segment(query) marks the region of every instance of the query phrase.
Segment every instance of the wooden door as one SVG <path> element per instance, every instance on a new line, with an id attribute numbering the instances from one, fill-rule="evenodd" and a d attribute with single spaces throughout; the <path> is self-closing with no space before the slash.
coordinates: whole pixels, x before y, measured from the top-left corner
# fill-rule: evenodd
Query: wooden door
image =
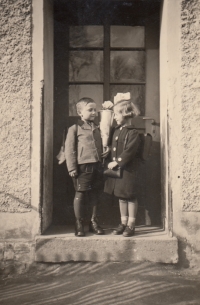
<path id="1" fill-rule="evenodd" d="M 132 100 L 139 106 L 142 117 L 135 122 L 137 128 L 142 132 L 150 132 L 153 136 L 153 143 L 151 157 L 141 168 L 141 187 L 139 191 L 139 201 L 138 224 L 153 224 L 160 223 L 160 174 L 159 131 L 159 90 L 158 75 L 159 69 L 158 65 L 159 53 L 159 6 L 157 0 L 154 7 L 142 1 L 140 3 L 130 2 L 131 6 L 125 7 L 118 1 L 107 1 L 107 8 L 102 8 L 102 2 L 95 1 L 96 6 L 92 7 L 90 0 L 92 14 L 87 14 L 87 18 L 84 17 L 87 10 L 86 6 L 74 6 L 70 1 L 64 6 L 55 5 L 55 96 L 54 119 L 54 156 L 59 152 L 64 127 L 73 125 L 78 119 L 75 108 L 75 104 L 81 97 L 85 96 L 93 98 L 97 104 L 97 108 L 99 111 L 104 100 L 113 100 L 115 94 L 119 92 L 131 92 Z M 54 209 L 53 216 L 55 224 L 69 224 L 74 222 L 73 205 L 74 190 L 71 180 L 67 173 L 66 164 L 58 165 L 55 157 L 54 160 Z M 117 201 L 103 194 L 100 197 L 100 214 L 101 222 L 108 225 L 119 223 L 119 211 Z M 154 126 L 151 120 L 143 120 L 143 116 L 153 118 Z"/>

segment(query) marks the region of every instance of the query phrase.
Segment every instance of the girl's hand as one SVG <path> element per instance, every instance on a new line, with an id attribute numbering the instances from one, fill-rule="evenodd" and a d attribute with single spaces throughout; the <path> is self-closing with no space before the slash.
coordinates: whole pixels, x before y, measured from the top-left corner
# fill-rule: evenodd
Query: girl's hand
<path id="1" fill-rule="evenodd" d="M 77 172 L 78 171 L 74 170 L 70 172 L 69 171 L 69 175 L 72 177 L 76 177 L 77 176 Z"/>
<path id="2" fill-rule="evenodd" d="M 114 162 L 110 162 L 108 165 L 108 168 L 111 169 L 115 168 L 118 164 L 116 161 L 112 161 Z"/>
<path id="3" fill-rule="evenodd" d="M 107 146 L 105 147 L 103 147 L 103 153 L 101 155 L 102 158 L 106 158 L 109 154 L 111 150 L 111 148 Z"/>

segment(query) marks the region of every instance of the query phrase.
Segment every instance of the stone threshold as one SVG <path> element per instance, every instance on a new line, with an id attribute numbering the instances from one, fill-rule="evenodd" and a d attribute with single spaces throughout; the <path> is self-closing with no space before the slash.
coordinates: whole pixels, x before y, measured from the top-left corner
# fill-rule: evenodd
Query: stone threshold
<path id="1" fill-rule="evenodd" d="M 134 261 L 147 261 L 163 263 L 169 263 L 174 264 L 178 262 L 178 243 L 176 237 L 170 237 L 161 227 L 140 226 L 136 227 L 136 231 L 135 236 L 126 238 L 120 235 L 121 236 L 112 235 L 112 228 L 105 228 L 105 235 L 95 235 L 86 231 L 86 236 L 81 238 L 74 235 L 74 226 L 52 226 L 42 235 L 36 237 L 36 248 L 35 261 L 40 262 L 57 263 L 73 261 L 83 261 L 102 262 L 113 261 L 117 262 Z"/>

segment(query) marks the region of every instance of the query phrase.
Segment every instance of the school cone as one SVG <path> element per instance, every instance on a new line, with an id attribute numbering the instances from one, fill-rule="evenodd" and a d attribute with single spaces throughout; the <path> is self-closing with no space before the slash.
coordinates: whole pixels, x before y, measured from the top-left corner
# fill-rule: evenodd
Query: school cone
<path id="1" fill-rule="evenodd" d="M 104 109 L 106 110 L 101 110 L 99 111 L 100 121 L 100 131 L 102 140 L 103 152 L 107 151 L 107 147 L 109 143 L 110 134 L 113 121 L 114 117 L 114 113 L 113 111 L 109 109 Z M 104 160 L 103 158 L 103 162 L 104 164 Z"/>
<path id="2" fill-rule="evenodd" d="M 100 130 L 102 141 L 102 143 L 103 147 L 109 146 L 108 145 L 109 139 L 111 130 L 112 122 L 113 124 L 114 112 L 111 110 L 101 110 L 99 111 L 100 119 Z"/>

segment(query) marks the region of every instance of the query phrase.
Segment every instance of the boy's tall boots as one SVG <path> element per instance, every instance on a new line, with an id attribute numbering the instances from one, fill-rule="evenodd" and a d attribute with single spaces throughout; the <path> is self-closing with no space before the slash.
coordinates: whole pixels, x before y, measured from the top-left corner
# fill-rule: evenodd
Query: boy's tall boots
<path id="1" fill-rule="evenodd" d="M 98 201 L 97 194 L 95 190 L 88 192 L 90 204 L 92 208 L 92 215 L 91 220 L 89 224 L 89 232 L 91 232 L 97 235 L 103 235 L 104 233 L 103 229 L 99 226 L 97 216 L 97 209 Z"/>
<path id="2" fill-rule="evenodd" d="M 103 235 L 104 233 L 103 229 L 99 226 L 98 221 L 96 217 L 92 218 L 89 224 L 89 232 L 91 232 L 97 235 Z"/>
<path id="3" fill-rule="evenodd" d="M 80 237 L 86 236 L 85 235 L 83 223 L 83 219 L 81 218 L 77 219 L 76 218 L 75 229 L 75 236 Z"/>
<path id="4" fill-rule="evenodd" d="M 83 211 L 84 197 L 84 193 L 82 192 L 76 192 L 74 200 L 74 211 L 76 219 L 75 226 L 75 236 L 80 237 L 86 236 L 85 235 L 83 223 Z"/>

